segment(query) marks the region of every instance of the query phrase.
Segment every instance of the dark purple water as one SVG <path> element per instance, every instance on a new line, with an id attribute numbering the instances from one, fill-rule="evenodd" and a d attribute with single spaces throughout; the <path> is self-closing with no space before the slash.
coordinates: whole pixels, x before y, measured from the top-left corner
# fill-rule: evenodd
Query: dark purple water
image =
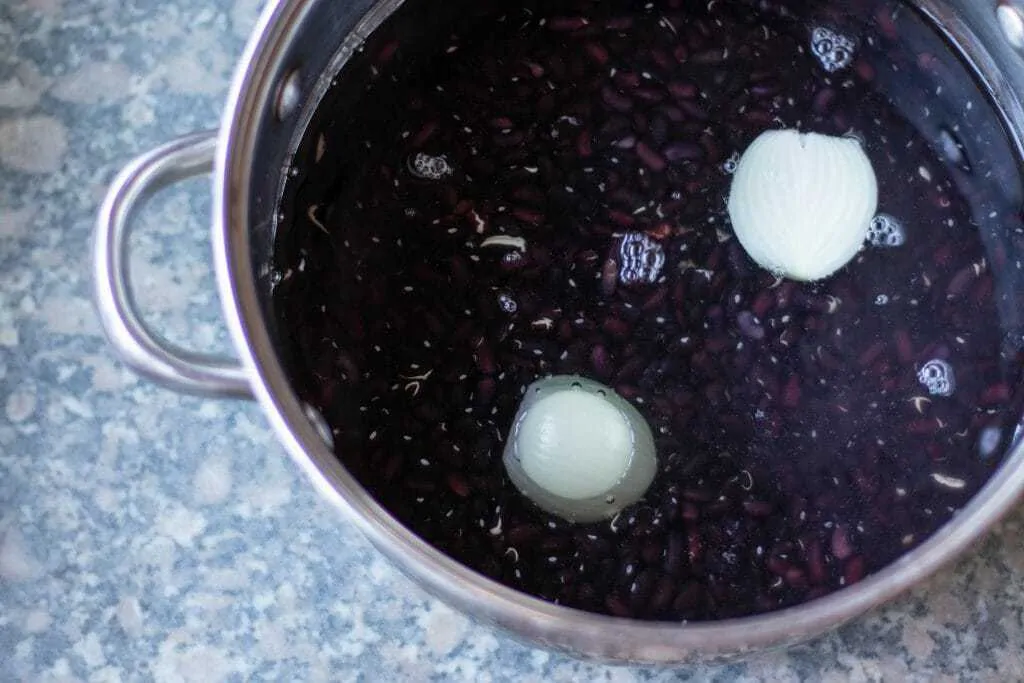
<path id="1" fill-rule="evenodd" d="M 888 3 L 666 2 L 471 3 L 442 17 L 413 1 L 380 30 L 349 66 L 314 118 L 284 198 L 278 242 L 276 306 L 295 388 L 332 425 L 338 457 L 393 514 L 430 542 L 478 571 L 526 592 L 581 609 L 641 618 L 719 619 L 795 605 L 860 580 L 926 539 L 968 501 L 1000 463 L 1021 413 L 1018 309 L 1019 178 L 1000 122 L 963 67 L 914 12 Z M 735 156 L 765 129 L 785 127 L 861 138 L 879 176 L 881 218 L 865 251 L 835 276 L 814 285 L 780 281 L 751 262 L 732 234 L 724 206 Z M 540 511 L 517 493 L 503 471 L 501 450 L 523 389 L 541 376 L 578 373 L 611 385 L 644 414 L 656 436 L 660 471 L 645 498 L 607 523 L 574 526 Z"/>

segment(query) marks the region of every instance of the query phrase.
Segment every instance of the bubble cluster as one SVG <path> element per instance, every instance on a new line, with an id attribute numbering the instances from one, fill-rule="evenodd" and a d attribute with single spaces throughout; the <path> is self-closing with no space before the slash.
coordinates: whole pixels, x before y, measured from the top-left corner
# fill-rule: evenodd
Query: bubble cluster
<path id="1" fill-rule="evenodd" d="M 515 267 L 520 265 L 525 260 L 519 251 L 510 251 L 502 256 L 501 260 L 502 264 L 508 267 Z"/>
<path id="2" fill-rule="evenodd" d="M 632 232 L 623 236 L 619 248 L 619 260 L 620 266 L 619 279 L 625 285 L 656 282 L 665 263 L 665 255 L 662 246 L 643 233 Z"/>
<path id="3" fill-rule="evenodd" d="M 440 180 L 453 174 L 453 170 L 445 156 L 434 156 L 423 153 L 417 153 L 410 158 L 408 162 L 409 171 L 416 177 L 425 180 Z"/>
<path id="4" fill-rule="evenodd" d="M 870 223 L 866 239 L 872 246 L 889 248 L 903 245 L 906 241 L 905 229 L 899 220 L 890 215 L 882 213 L 875 216 Z"/>
<path id="5" fill-rule="evenodd" d="M 503 293 L 498 296 L 498 303 L 500 307 L 505 313 L 512 314 L 516 313 L 518 310 L 518 305 L 515 299 L 506 293 Z"/>
<path id="6" fill-rule="evenodd" d="M 950 396 L 954 393 L 956 384 L 953 367 L 947 362 L 940 359 L 933 359 L 922 366 L 918 373 L 918 380 L 932 395 L 946 397 Z"/>
<path id="7" fill-rule="evenodd" d="M 824 27 L 817 27 L 812 30 L 811 39 L 811 49 L 827 73 L 834 73 L 847 67 L 852 63 L 856 46 L 853 40 L 836 32 Z"/>

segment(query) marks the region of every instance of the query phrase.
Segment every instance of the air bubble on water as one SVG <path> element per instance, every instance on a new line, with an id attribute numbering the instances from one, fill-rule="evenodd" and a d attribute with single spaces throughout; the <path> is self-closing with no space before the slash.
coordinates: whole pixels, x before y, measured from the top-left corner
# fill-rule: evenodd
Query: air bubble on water
<path id="1" fill-rule="evenodd" d="M 811 48 L 813 53 L 827 73 L 834 73 L 848 67 L 853 61 L 856 45 L 853 39 L 825 27 L 818 26 L 813 28 L 811 34 Z"/>
<path id="2" fill-rule="evenodd" d="M 656 282 L 665 263 L 665 255 L 662 246 L 643 233 L 632 232 L 623 236 L 619 246 L 619 261 L 620 265 L 619 278 L 622 283 L 627 285 L 643 283 L 652 283 Z"/>
<path id="3" fill-rule="evenodd" d="M 739 152 L 734 152 L 730 157 L 723 162 L 722 167 L 723 172 L 730 175 L 735 173 L 738 167 L 740 158 Z"/>
<path id="4" fill-rule="evenodd" d="M 954 393 L 956 386 L 954 371 L 949 363 L 940 359 L 933 359 L 922 366 L 918 373 L 918 381 L 934 396 L 948 397 Z"/>
<path id="5" fill-rule="evenodd" d="M 1002 435 L 1002 430 L 994 426 L 990 426 L 981 431 L 978 444 L 979 454 L 982 459 L 987 459 L 994 455 L 999 445 Z"/>
<path id="6" fill-rule="evenodd" d="M 884 294 L 878 294 L 875 299 L 875 304 L 878 306 L 886 306 L 889 302 L 889 297 Z"/>
<path id="7" fill-rule="evenodd" d="M 445 155 L 435 156 L 420 152 L 409 158 L 407 165 L 411 174 L 418 178 L 425 180 L 439 180 L 452 175 L 454 172 Z"/>
<path id="8" fill-rule="evenodd" d="M 866 239 L 872 245 L 876 247 L 889 248 L 901 246 L 906 242 L 906 232 L 901 222 L 890 214 L 880 213 L 873 218 L 869 226 Z"/>
<path id="9" fill-rule="evenodd" d="M 951 164 L 968 173 L 972 172 L 972 166 L 966 155 L 965 147 L 952 131 L 944 127 L 939 130 L 938 142 L 943 157 Z"/>
<path id="10" fill-rule="evenodd" d="M 506 293 L 503 293 L 498 296 L 498 301 L 499 305 L 504 312 L 511 315 L 518 311 L 518 305 L 514 298 Z"/>

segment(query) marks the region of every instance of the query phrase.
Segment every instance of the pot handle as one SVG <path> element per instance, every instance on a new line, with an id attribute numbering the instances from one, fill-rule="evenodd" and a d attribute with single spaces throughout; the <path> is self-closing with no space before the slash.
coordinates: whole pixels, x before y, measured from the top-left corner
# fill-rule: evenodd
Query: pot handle
<path id="1" fill-rule="evenodd" d="M 138 310 L 130 280 L 128 242 L 135 211 L 160 189 L 187 178 L 211 172 L 216 148 L 217 132 L 200 132 L 173 140 L 137 158 L 126 166 L 113 182 L 101 207 L 94 236 L 94 273 L 96 304 L 104 331 L 118 356 L 138 374 L 174 390 L 191 394 L 222 397 L 253 397 L 249 373 L 238 360 L 192 352 L 179 348 L 152 332 L 144 322 Z"/>

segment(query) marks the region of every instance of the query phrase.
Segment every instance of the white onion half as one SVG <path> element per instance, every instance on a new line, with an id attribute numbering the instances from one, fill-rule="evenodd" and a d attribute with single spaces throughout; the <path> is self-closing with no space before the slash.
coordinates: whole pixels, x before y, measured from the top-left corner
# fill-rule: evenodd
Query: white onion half
<path id="1" fill-rule="evenodd" d="M 728 210 L 735 234 L 750 257 L 763 267 L 779 275 L 801 281 L 813 281 L 828 277 L 848 263 L 861 249 L 878 202 L 877 180 L 870 161 L 859 142 L 851 137 L 835 137 L 792 130 L 773 130 L 761 134 L 742 155 L 732 181 Z"/>
<path id="2" fill-rule="evenodd" d="M 573 522 L 591 522 L 614 516 L 618 511 L 640 499 L 652 482 L 657 467 L 653 435 L 645 420 L 633 406 L 602 384 L 578 376 L 554 376 L 529 385 L 516 416 L 502 457 L 511 481 L 526 497 L 543 509 Z"/>

